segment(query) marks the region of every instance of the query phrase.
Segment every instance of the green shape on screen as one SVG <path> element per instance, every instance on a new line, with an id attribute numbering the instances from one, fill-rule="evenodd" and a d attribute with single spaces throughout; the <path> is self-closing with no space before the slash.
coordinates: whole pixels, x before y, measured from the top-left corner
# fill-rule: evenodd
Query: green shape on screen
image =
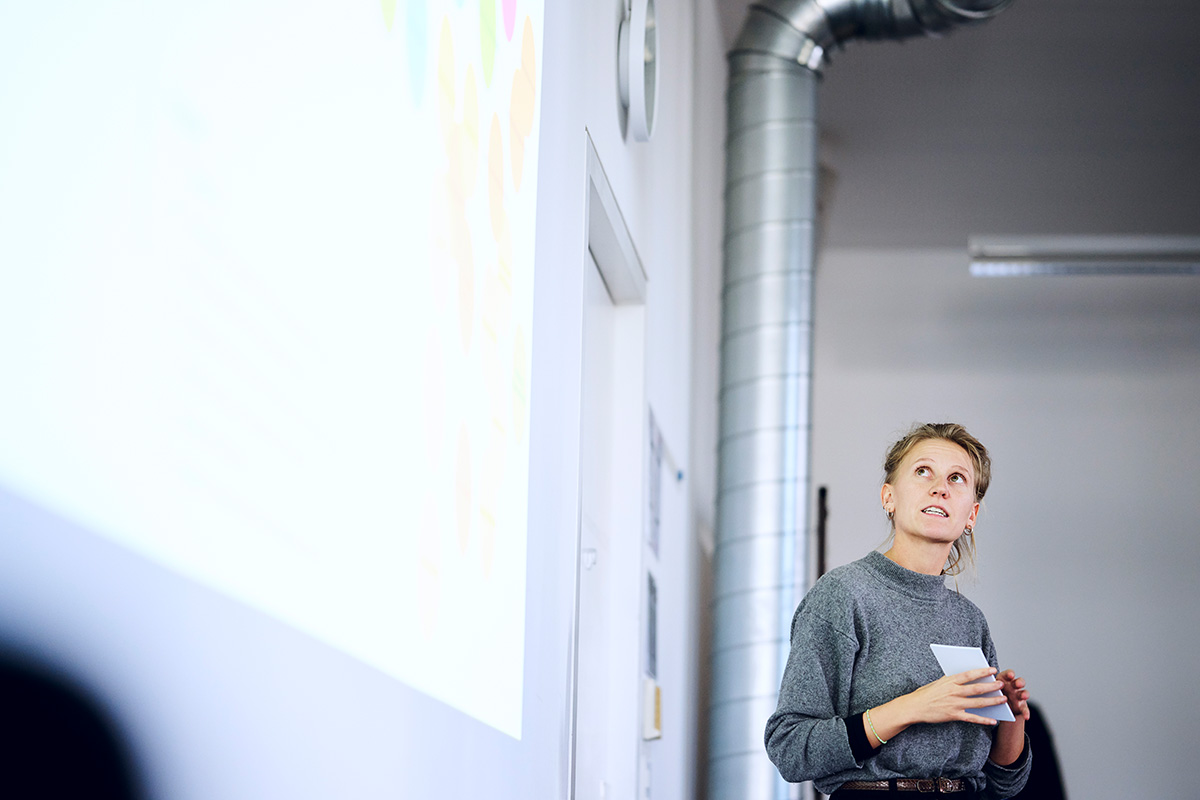
<path id="1" fill-rule="evenodd" d="M 480 37 L 483 75 L 486 86 L 490 87 L 493 70 L 496 44 L 496 0 L 480 0 Z"/>

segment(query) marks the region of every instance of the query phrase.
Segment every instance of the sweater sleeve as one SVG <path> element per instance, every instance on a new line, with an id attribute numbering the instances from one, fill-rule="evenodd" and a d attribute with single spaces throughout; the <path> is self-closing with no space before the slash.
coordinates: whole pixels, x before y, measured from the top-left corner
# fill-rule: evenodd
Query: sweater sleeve
<path id="1" fill-rule="evenodd" d="M 781 683 L 777 708 L 767 722 L 764 739 L 768 755 L 786 781 L 793 782 L 816 779 L 861 766 L 855 757 L 848 734 L 847 723 L 851 679 L 857 645 L 853 637 L 837 630 L 831 623 L 814 613 L 806 612 L 804 603 L 793 617 L 790 652 Z"/>
<path id="2" fill-rule="evenodd" d="M 854 715 L 846 719 L 846 723 L 851 749 L 856 761 L 860 764 L 875 754 L 875 748 L 871 745 L 864 728 L 864 719 L 865 711 Z"/>
<path id="3" fill-rule="evenodd" d="M 1013 764 L 1006 766 L 1001 766 L 988 759 L 983 769 L 987 781 L 983 796 L 985 798 L 999 800 L 1012 797 L 1020 792 L 1026 784 L 1030 771 L 1032 759 L 1029 738 L 1027 734 L 1021 754 Z"/>

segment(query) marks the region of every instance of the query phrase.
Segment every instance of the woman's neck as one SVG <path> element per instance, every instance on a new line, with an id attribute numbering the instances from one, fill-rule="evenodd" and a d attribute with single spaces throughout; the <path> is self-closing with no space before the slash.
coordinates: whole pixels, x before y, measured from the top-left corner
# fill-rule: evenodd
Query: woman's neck
<path id="1" fill-rule="evenodd" d="M 953 545 L 933 542 L 920 542 L 898 535 L 894 540 L 891 548 L 883 554 L 897 564 L 912 571 L 932 575 L 941 575 Z"/>

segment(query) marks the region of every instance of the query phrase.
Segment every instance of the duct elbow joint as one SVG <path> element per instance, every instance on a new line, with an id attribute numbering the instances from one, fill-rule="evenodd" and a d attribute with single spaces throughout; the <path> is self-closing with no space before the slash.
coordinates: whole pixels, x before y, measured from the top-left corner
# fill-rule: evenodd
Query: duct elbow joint
<path id="1" fill-rule="evenodd" d="M 934 34 L 961 25 L 985 22 L 1000 13 L 1012 4 L 1013 0 L 893 0 L 894 5 L 906 7 L 906 16 L 917 24 L 921 33 Z"/>
<path id="2" fill-rule="evenodd" d="M 750 6 L 748 17 L 732 52 L 758 52 L 796 62 L 816 72 L 820 70 L 828 53 L 836 47 L 852 39 L 901 39 L 915 36 L 936 34 L 961 25 L 986 21 L 1006 9 L 1015 0 L 760 0 Z"/>

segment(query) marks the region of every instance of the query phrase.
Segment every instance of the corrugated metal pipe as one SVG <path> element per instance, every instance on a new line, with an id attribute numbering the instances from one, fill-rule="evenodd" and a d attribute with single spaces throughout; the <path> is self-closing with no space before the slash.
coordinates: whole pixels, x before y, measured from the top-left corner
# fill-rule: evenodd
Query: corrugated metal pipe
<path id="1" fill-rule="evenodd" d="M 810 454 L 813 279 L 817 144 L 816 83 L 830 50 L 851 39 L 895 39 L 931 33 L 994 16 L 1013 0 L 763 0 L 751 6 L 742 32 L 731 52 L 726 157 L 724 272 L 716 537 L 708 782 L 710 800 L 783 800 L 790 791 L 764 754 L 763 725 L 774 708 L 788 648 L 791 616 L 807 577 L 807 534 Z"/>

